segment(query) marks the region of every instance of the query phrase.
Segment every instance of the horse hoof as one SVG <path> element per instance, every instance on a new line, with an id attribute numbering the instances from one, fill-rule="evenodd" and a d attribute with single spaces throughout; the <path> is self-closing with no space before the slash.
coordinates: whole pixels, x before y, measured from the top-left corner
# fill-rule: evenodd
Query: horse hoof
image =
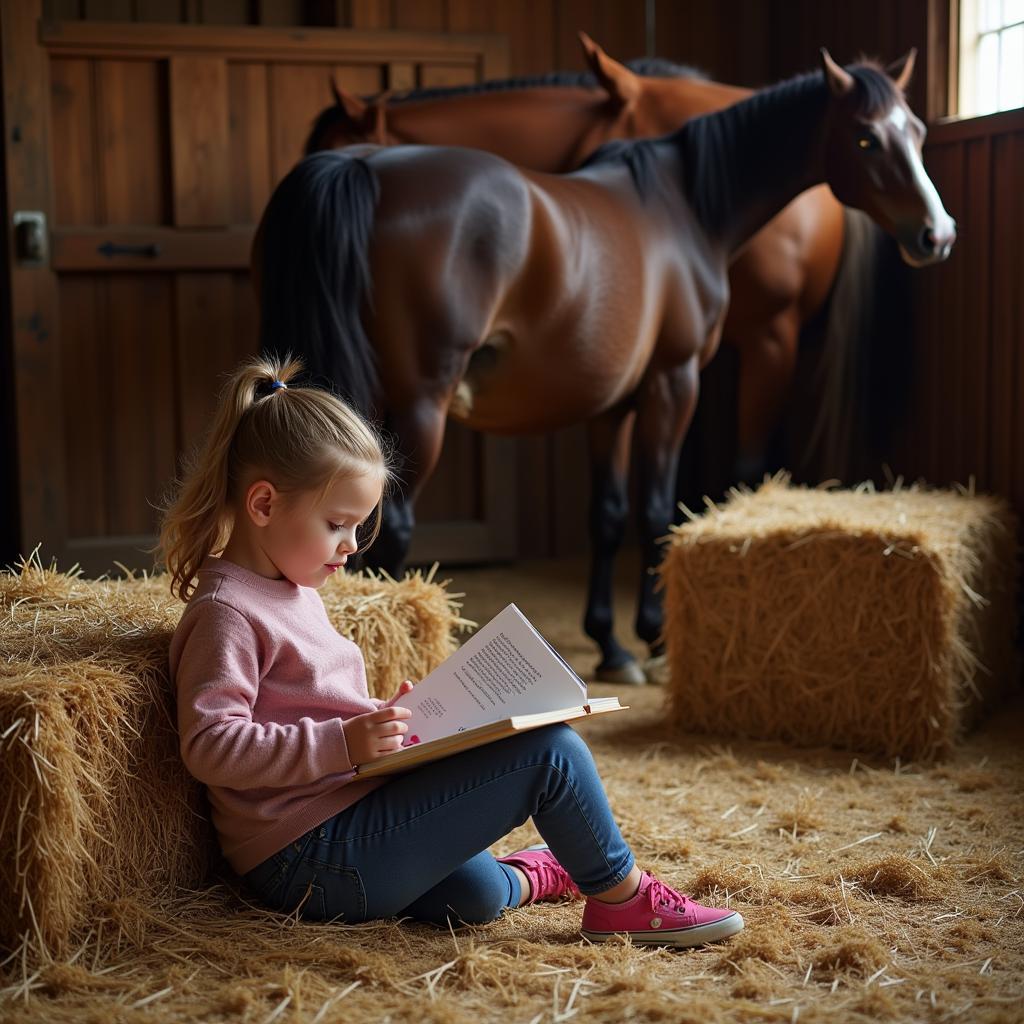
<path id="1" fill-rule="evenodd" d="M 652 684 L 660 685 L 664 685 L 668 682 L 669 674 L 669 667 L 666 655 L 662 654 L 647 659 L 644 663 L 643 670 L 648 682 Z"/>
<path id="2" fill-rule="evenodd" d="M 635 661 L 629 661 L 620 666 L 614 667 L 598 667 L 595 674 L 596 681 L 622 685 L 637 686 L 646 684 L 647 678 L 641 666 Z"/>

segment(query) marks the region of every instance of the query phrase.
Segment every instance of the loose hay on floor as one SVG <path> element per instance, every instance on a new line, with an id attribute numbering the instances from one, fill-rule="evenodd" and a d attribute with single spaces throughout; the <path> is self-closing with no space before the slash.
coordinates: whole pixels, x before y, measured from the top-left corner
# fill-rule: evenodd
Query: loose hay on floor
<path id="1" fill-rule="evenodd" d="M 827 745 L 913 759 L 948 756 L 959 736 L 1017 682 L 1015 650 L 1016 525 L 1005 501 L 993 497 L 906 487 L 881 494 L 870 488 L 842 491 L 792 487 L 778 477 L 754 491 L 734 491 L 729 500 L 675 529 L 662 566 L 673 717 L 682 729 Z"/>
<path id="2" fill-rule="evenodd" d="M 6 1024 L 230 1021 L 245 1024 L 318 1024 L 411 1020 L 440 1024 L 595 1022 L 831 1024 L 954 1022 L 961 1024 L 1019 1023 L 1024 989 L 1024 823 L 1019 812 L 1024 770 L 1024 706 L 1020 701 L 968 737 L 941 766 L 874 761 L 833 751 L 677 733 L 666 719 L 663 690 L 648 686 L 628 691 L 629 712 L 586 723 L 585 730 L 618 818 L 641 863 L 679 887 L 741 910 L 748 927 L 734 942 L 677 954 L 619 944 L 595 948 L 578 939 L 579 904 L 537 905 L 510 913 L 493 925 L 453 934 L 415 924 L 317 925 L 281 920 L 248 906 L 226 884 L 161 898 L 152 905 L 120 899 L 101 906 L 67 958 L 43 964 L 8 963 L 0 980 L 0 1016 Z M 568 565 L 455 572 L 452 586 L 467 592 L 464 613 L 480 622 L 514 599 L 585 675 L 595 658 L 578 625 L 585 578 Z M 537 838 L 527 825 L 498 845 L 505 853 Z M 632 587 L 619 594 L 618 611 L 625 622 Z M 618 692 L 611 686 L 595 686 L 598 696 Z"/>
<path id="3" fill-rule="evenodd" d="M 16 572 L 0 574 L 0 884 L 0 948 L 11 949 L 27 931 L 32 945 L 49 953 L 66 953 L 96 905 L 123 897 L 152 902 L 164 891 L 201 886 L 218 856 L 200 787 L 187 774 L 179 756 L 174 701 L 167 665 L 169 642 L 183 605 L 171 596 L 163 577 L 96 582 L 60 573 L 29 561 Z M 335 576 L 322 592 L 333 624 L 363 648 L 371 692 L 390 696 L 403 678 L 419 678 L 455 647 L 454 632 L 464 624 L 451 595 L 428 575 L 414 574 L 399 582 L 347 575 Z"/>

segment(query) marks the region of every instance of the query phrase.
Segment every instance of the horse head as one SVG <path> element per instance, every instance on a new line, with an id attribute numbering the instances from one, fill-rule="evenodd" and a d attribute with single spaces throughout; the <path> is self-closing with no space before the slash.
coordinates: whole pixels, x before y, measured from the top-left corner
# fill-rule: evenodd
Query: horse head
<path id="1" fill-rule="evenodd" d="M 956 239 L 956 224 L 944 207 L 936 189 L 923 166 L 921 154 L 926 129 L 907 104 L 903 93 L 912 73 L 916 51 L 912 50 L 887 70 L 865 61 L 843 69 L 823 47 L 820 60 L 831 97 L 825 132 L 825 177 L 837 198 L 845 204 L 864 210 L 896 238 L 905 261 L 916 267 L 945 260 Z"/>

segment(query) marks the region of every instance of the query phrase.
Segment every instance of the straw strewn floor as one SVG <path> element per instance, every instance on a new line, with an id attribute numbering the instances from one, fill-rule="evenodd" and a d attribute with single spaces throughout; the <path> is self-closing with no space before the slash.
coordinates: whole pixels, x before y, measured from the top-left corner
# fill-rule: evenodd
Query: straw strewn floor
<path id="1" fill-rule="evenodd" d="M 685 953 L 585 944 L 577 936 L 579 905 L 537 906 L 513 912 L 494 925 L 453 934 L 392 922 L 352 927 L 281 922 L 243 904 L 223 885 L 156 903 L 108 902 L 68 961 L 39 966 L 10 962 L 0 983 L 0 1018 L 15 1024 L 43 1021 L 182 1021 L 307 1022 L 409 1020 L 444 1023 L 660 1020 L 668 1022 L 787 1021 L 1021 1021 L 1024 990 L 1024 817 L 1020 814 L 1024 761 L 1024 706 L 1019 699 L 971 735 L 941 767 L 870 761 L 831 751 L 673 734 L 667 727 L 663 690 L 651 686 L 626 692 L 632 711 L 585 725 L 619 819 L 641 862 L 684 890 L 741 909 L 748 929 L 728 944 Z M 535 566 L 455 572 L 451 590 L 467 592 L 463 614 L 481 621 L 514 598 L 580 670 L 589 670 L 595 659 L 580 631 L 582 580 L 579 566 Z M 499 845 L 503 853 L 534 837 L 528 825 Z M 624 624 L 630 611 L 631 586 L 619 601 Z"/>

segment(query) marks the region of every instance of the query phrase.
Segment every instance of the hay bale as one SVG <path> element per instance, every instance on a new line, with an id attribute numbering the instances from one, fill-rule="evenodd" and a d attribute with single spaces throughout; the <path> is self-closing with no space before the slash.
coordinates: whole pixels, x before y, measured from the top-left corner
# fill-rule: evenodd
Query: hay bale
<path id="1" fill-rule="evenodd" d="M 666 607 L 665 635 L 670 672 L 670 714 L 679 728 L 810 745 L 825 744 L 907 759 L 929 759 L 948 755 L 956 740 L 1017 677 L 1014 640 L 1017 557 L 1016 526 L 1006 502 L 993 497 L 912 487 L 881 493 L 866 485 L 852 491 L 795 488 L 781 475 L 755 491 L 733 491 L 728 502 L 674 529 L 661 571 Z"/>
<path id="2" fill-rule="evenodd" d="M 107 667 L 97 659 L 48 664 L 12 662 L 0 666 L 0 789 L 4 794 L 0 808 L 0 944 L 11 947 L 27 928 L 36 946 L 59 951 L 93 905 L 127 895 L 155 898 L 162 887 L 193 887 L 201 883 L 216 852 L 198 785 L 183 771 L 166 682 L 161 688 L 145 669 L 135 674 Z"/>
<path id="3" fill-rule="evenodd" d="M 28 561 L 15 572 L 0 573 L 0 722 L 0 948 L 11 949 L 26 941 L 37 953 L 62 954 L 97 904 L 125 898 L 151 903 L 172 889 L 200 887 L 219 858 L 200 786 L 186 773 L 178 752 L 175 701 L 168 670 L 168 645 L 184 605 L 171 596 L 164 577 L 91 581 Z M 323 590 L 325 605 L 337 629 L 363 647 L 371 693 L 390 695 L 403 678 L 420 678 L 455 647 L 454 630 L 464 625 L 453 597 L 429 575 L 416 573 L 399 580 L 338 574 Z"/>

